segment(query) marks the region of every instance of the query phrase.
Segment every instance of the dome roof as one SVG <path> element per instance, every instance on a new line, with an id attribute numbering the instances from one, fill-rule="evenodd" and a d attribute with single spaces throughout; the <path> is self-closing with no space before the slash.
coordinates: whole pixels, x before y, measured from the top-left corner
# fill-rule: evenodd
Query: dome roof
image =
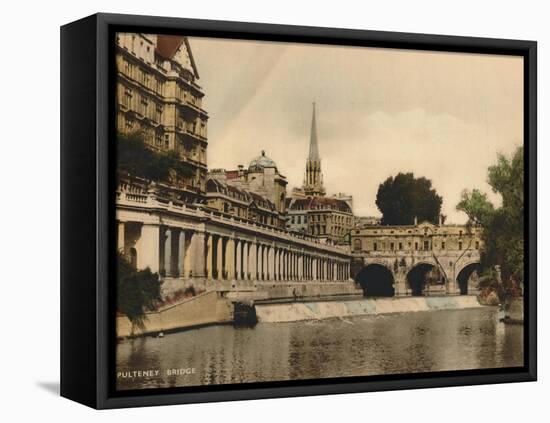
<path id="1" fill-rule="evenodd" d="M 265 155 L 265 151 L 263 150 L 262 150 L 262 154 L 251 161 L 249 165 L 249 171 L 260 171 L 264 168 L 274 168 L 276 169 L 277 167 L 274 161 Z"/>

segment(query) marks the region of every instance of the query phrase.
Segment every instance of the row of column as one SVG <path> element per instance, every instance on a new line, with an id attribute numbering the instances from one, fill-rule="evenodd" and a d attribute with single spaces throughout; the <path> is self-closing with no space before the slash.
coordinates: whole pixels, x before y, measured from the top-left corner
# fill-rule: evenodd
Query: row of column
<path id="1" fill-rule="evenodd" d="M 119 250 L 129 257 L 135 267 L 141 269 L 148 267 L 153 271 L 167 277 L 205 277 L 209 279 L 225 280 L 296 281 L 343 281 L 349 279 L 350 265 L 348 260 L 324 257 L 299 249 L 278 246 L 274 243 L 238 239 L 235 237 L 149 224 L 140 225 L 139 233 L 128 239 L 124 222 L 119 222 L 117 242 Z"/>
<path id="2" fill-rule="evenodd" d="M 300 250 L 280 247 L 274 244 L 239 239 L 227 236 L 214 235 L 208 235 L 206 253 L 206 271 L 208 279 L 253 280 L 263 281 L 276 280 L 303 281 L 307 280 L 324 281 L 342 281 L 349 279 L 349 263 L 344 260 L 337 260 L 329 258 L 318 257 Z"/>

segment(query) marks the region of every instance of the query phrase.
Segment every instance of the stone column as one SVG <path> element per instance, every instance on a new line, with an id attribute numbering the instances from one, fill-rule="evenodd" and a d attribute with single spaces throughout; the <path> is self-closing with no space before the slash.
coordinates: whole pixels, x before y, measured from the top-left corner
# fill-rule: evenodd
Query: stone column
<path id="1" fill-rule="evenodd" d="M 223 244 L 223 237 L 219 236 L 217 240 L 216 255 L 216 265 L 217 275 L 216 279 L 220 280 L 223 279 L 223 275 L 224 271 L 223 266 L 224 253 Z"/>
<path id="2" fill-rule="evenodd" d="M 252 242 L 249 247 L 250 248 L 249 255 L 249 265 L 250 279 L 252 280 L 256 280 L 257 278 L 257 244 L 254 242 Z"/>
<path id="3" fill-rule="evenodd" d="M 185 268 L 186 241 L 186 235 L 184 230 L 179 230 L 178 244 L 177 267 L 177 273 L 180 277 L 184 277 L 186 269 Z"/>
<path id="4" fill-rule="evenodd" d="M 242 278 L 242 242 L 239 240 L 235 240 L 236 256 L 236 272 L 235 279 L 237 280 L 241 280 Z"/>
<path id="5" fill-rule="evenodd" d="M 318 259 L 314 258 L 312 258 L 312 278 L 315 282 L 317 279 L 317 263 Z"/>
<path id="6" fill-rule="evenodd" d="M 300 253 L 298 260 L 298 280 L 301 281 L 303 280 L 303 253 Z"/>
<path id="7" fill-rule="evenodd" d="M 250 243 L 248 242 L 244 242 L 243 245 L 243 269 L 244 275 L 243 279 L 246 280 L 250 280 L 249 274 L 250 270 Z"/>
<path id="8" fill-rule="evenodd" d="M 279 280 L 279 249 L 274 247 L 274 270 L 275 280 Z"/>
<path id="9" fill-rule="evenodd" d="M 269 270 L 271 280 L 275 280 L 275 247 L 273 246 L 271 246 L 269 250 L 270 255 L 269 258 L 270 267 Z"/>
<path id="10" fill-rule="evenodd" d="M 235 280 L 235 240 L 232 238 L 228 238 L 226 245 L 226 249 L 225 264 L 227 272 L 227 280 Z"/>
<path id="11" fill-rule="evenodd" d="M 193 259 L 193 255 L 192 244 L 194 236 L 193 232 L 186 232 L 185 235 L 185 246 L 183 251 L 184 261 L 183 265 L 184 277 L 189 277 L 192 272 L 192 264 L 195 259 Z"/>
<path id="12" fill-rule="evenodd" d="M 117 236 L 117 251 L 122 254 L 124 255 L 125 253 L 125 223 L 120 221 L 118 223 L 117 229 L 118 227 Z"/>
<path id="13" fill-rule="evenodd" d="M 213 277 L 213 262 L 214 252 L 213 254 L 214 246 L 214 242 L 213 235 L 209 233 L 207 242 L 206 261 L 206 274 L 208 279 L 211 280 Z"/>
<path id="14" fill-rule="evenodd" d="M 205 238 L 206 236 L 205 232 L 199 232 L 195 231 L 192 235 L 188 248 L 189 252 L 186 257 L 186 263 L 185 267 L 190 272 L 189 274 L 193 277 L 204 278 L 207 273 L 205 255 L 210 253 L 205 252 L 206 242 Z M 208 252 L 208 247 L 206 249 Z"/>
<path id="15" fill-rule="evenodd" d="M 270 268 L 271 264 L 270 257 L 270 248 L 267 244 L 264 247 L 264 280 L 269 280 L 270 274 Z"/>
<path id="16" fill-rule="evenodd" d="M 143 224 L 141 230 L 141 235 L 139 240 L 136 244 L 137 260 L 137 269 L 143 269 L 149 267 L 153 273 L 158 273 L 160 269 L 160 229 L 158 225 L 148 224 Z"/>
<path id="17" fill-rule="evenodd" d="M 169 228 L 165 228 L 163 235 L 164 235 L 162 249 L 162 261 L 160 267 L 162 273 L 167 277 L 171 276 L 172 272 L 171 262 L 172 248 L 172 230 Z"/>
<path id="18" fill-rule="evenodd" d="M 288 254 L 289 256 L 288 250 L 285 250 L 285 281 L 289 280 L 290 276 L 289 277 L 290 272 L 289 265 L 290 261 L 288 258 Z"/>

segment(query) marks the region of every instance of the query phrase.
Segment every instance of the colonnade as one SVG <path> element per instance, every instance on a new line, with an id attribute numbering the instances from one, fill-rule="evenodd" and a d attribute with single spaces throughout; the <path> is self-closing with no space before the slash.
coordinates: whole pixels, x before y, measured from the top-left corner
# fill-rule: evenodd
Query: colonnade
<path id="1" fill-rule="evenodd" d="M 270 239 L 239 237 L 234 234 L 229 235 L 221 233 L 193 230 L 161 225 L 118 222 L 118 250 L 123 252 L 138 269 L 150 268 L 154 272 L 158 272 L 164 277 L 178 277 L 182 278 L 203 277 L 212 280 L 298 281 L 347 281 L 350 276 L 350 260 L 344 256 L 333 255 L 321 248 L 307 247 Z"/>

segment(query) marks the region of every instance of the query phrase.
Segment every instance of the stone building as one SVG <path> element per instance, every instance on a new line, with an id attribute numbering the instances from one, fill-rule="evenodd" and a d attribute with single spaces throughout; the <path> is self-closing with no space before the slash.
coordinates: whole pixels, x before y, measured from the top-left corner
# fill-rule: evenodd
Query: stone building
<path id="1" fill-rule="evenodd" d="M 436 225 L 426 222 L 416 225 L 388 226 L 376 225 L 353 229 L 351 236 L 353 252 L 400 251 L 406 252 L 419 251 L 460 250 L 474 249 L 479 250 L 481 246 L 481 229 L 477 227 L 468 228 L 464 225 Z"/>
<path id="2" fill-rule="evenodd" d="M 321 167 L 321 160 L 318 146 L 315 109 L 315 102 L 313 106 L 309 153 L 306 163 L 306 169 L 303 187 L 293 189 L 291 198 L 287 199 L 287 217 L 286 228 L 292 232 L 306 234 L 317 238 L 324 243 L 333 244 L 349 244 L 349 233 L 354 224 L 353 213 L 353 200 L 352 196 L 340 193 L 331 197 L 326 197 L 326 191 L 323 184 L 323 177 Z"/>
<path id="3" fill-rule="evenodd" d="M 349 243 L 349 233 L 353 224 L 353 215 L 350 206 L 343 200 L 337 198 L 317 197 L 311 198 L 291 198 L 289 202 L 287 220 L 287 229 L 293 232 L 301 233 L 316 237 L 323 242 L 334 245 Z"/>
<path id="4" fill-rule="evenodd" d="M 187 37 L 178 36 L 129 33 L 117 33 L 116 42 L 117 85 L 116 118 L 117 132 L 122 133 L 140 132 L 151 149 L 159 152 L 172 150 L 178 152 L 182 161 L 189 169 L 188 175 L 177 181 L 177 186 L 181 191 L 181 196 L 192 202 L 203 194 L 206 188 L 207 160 L 207 127 L 208 113 L 202 108 L 203 90 L 197 83 L 199 76 Z"/>
<path id="5" fill-rule="evenodd" d="M 222 211 L 231 207 L 231 200 L 225 196 L 221 196 L 220 189 L 240 198 L 247 196 L 248 211 L 241 210 L 242 205 L 235 205 L 236 210 L 240 210 L 241 215 L 261 223 L 284 229 L 286 220 L 286 191 L 287 181 L 285 176 L 279 173 L 276 163 L 272 160 L 262 151 L 260 156 L 254 158 L 246 169 L 240 164 L 236 170 L 214 169 L 208 173 L 207 196 L 208 205 Z M 217 182 L 209 182 L 212 180 Z"/>
<path id="6" fill-rule="evenodd" d="M 381 217 L 371 216 L 354 216 L 354 227 L 356 228 L 360 228 L 368 226 L 377 226 L 381 224 Z"/>
<path id="7" fill-rule="evenodd" d="M 208 208 L 213 209 L 233 217 L 240 219 L 252 221 L 262 225 L 278 227 L 282 228 L 285 220 L 280 218 L 274 204 L 268 199 L 258 194 L 227 183 L 221 179 L 213 178 L 209 178 L 207 181 L 206 203 Z"/>

